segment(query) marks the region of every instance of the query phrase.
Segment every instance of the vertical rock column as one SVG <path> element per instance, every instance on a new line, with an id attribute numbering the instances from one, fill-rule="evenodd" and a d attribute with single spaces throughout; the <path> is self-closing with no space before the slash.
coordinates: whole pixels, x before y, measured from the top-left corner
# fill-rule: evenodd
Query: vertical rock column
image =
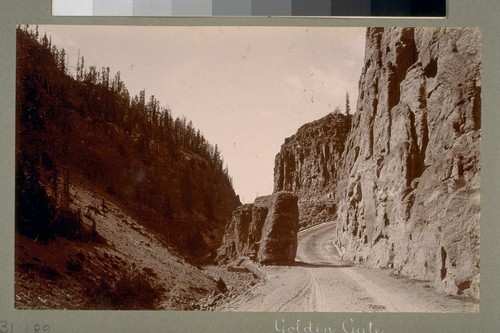
<path id="1" fill-rule="evenodd" d="M 281 264 L 294 262 L 297 249 L 297 235 L 299 228 L 299 214 L 297 205 L 298 199 L 296 195 L 290 192 L 279 192 L 273 195 L 266 220 L 263 227 L 259 250 L 257 258 L 259 262 L 266 264 Z"/>

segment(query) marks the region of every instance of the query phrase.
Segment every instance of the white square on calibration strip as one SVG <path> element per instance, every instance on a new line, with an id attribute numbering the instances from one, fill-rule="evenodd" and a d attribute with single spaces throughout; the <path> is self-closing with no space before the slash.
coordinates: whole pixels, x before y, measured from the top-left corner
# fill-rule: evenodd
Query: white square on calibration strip
<path id="1" fill-rule="evenodd" d="M 57 16 L 93 16 L 93 0 L 52 0 L 52 15 Z"/>

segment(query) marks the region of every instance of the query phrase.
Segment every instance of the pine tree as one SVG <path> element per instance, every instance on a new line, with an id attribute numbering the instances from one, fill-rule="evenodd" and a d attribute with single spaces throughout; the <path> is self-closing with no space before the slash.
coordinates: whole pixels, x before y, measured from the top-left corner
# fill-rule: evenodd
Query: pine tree
<path id="1" fill-rule="evenodd" d="M 350 97 L 348 92 L 346 92 L 346 98 L 345 96 L 346 101 L 345 104 L 346 102 L 345 111 L 346 115 L 350 115 L 350 109 L 351 111 L 350 104 Z"/>
<path id="2" fill-rule="evenodd" d="M 59 67 L 62 73 L 66 74 L 67 69 L 66 64 L 66 52 L 64 48 L 62 48 L 59 54 Z"/>

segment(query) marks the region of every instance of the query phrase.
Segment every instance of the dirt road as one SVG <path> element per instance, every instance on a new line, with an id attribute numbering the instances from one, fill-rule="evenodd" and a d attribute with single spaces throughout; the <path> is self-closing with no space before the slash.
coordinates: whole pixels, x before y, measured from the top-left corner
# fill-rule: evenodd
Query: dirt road
<path id="1" fill-rule="evenodd" d="M 331 312 L 479 312 L 479 303 L 462 300 L 439 294 L 426 283 L 402 278 L 391 275 L 389 270 L 379 270 L 355 266 L 339 261 L 332 239 L 334 224 L 328 223 L 300 232 L 296 261 L 293 266 L 272 266 L 262 267 L 267 276 L 266 280 L 237 298 L 220 307 L 221 311 L 238 311 Z"/>

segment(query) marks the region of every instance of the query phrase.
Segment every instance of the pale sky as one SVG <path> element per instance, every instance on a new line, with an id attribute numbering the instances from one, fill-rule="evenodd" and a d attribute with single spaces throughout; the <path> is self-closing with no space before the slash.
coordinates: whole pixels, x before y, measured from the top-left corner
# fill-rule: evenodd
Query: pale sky
<path id="1" fill-rule="evenodd" d="M 118 70 L 132 97 L 144 88 L 147 96 L 153 95 L 165 106 L 170 106 L 174 117 L 184 114 L 212 145 L 218 144 L 232 177 L 235 190 L 242 202 L 252 202 L 256 196 L 271 194 L 273 190 L 273 177 L 274 159 L 286 137 L 293 135 L 302 124 L 321 118 L 339 105 L 344 111 L 346 91 L 351 95 L 351 109 L 355 111 L 358 82 L 363 64 L 365 28 L 297 27 L 175 27 L 99 26 L 40 26 L 40 31 L 52 36 L 52 42 L 60 48 L 64 47 L 68 54 L 70 68 L 76 66 L 78 52 L 85 57 L 85 66 L 110 67 L 112 77 Z"/>

